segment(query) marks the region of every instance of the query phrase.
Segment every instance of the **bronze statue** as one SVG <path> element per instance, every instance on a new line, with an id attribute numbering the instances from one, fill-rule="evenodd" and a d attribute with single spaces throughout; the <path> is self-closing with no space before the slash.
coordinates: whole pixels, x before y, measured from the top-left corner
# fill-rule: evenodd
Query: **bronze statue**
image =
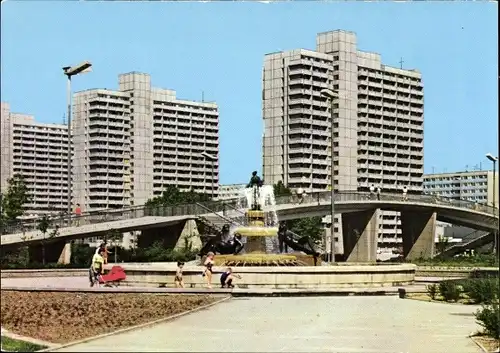
<path id="1" fill-rule="evenodd" d="M 236 255 L 243 250 L 243 245 L 241 241 L 242 236 L 238 234 L 234 234 L 234 236 L 228 241 L 220 241 L 213 237 L 209 238 L 205 244 L 200 251 L 198 255 L 202 257 L 210 252 L 217 254 L 231 254 Z"/>
<path id="2" fill-rule="evenodd" d="M 280 253 L 283 252 L 283 244 L 291 248 L 296 251 L 301 251 L 308 255 L 313 256 L 315 265 L 316 265 L 317 259 L 321 254 L 315 250 L 314 244 L 312 240 L 309 236 L 303 236 L 297 239 L 294 238 L 294 233 L 288 230 L 285 221 L 281 221 L 279 226 L 278 235 Z"/>
<path id="3" fill-rule="evenodd" d="M 251 208 L 254 211 L 261 210 L 261 205 L 259 205 L 258 201 L 260 197 L 260 189 L 263 185 L 263 180 L 257 175 L 257 171 L 253 171 L 252 176 L 249 183 L 247 184 L 247 188 L 253 188 L 253 194 Z"/>
<path id="4" fill-rule="evenodd" d="M 251 178 L 248 184 L 247 183 L 247 188 L 254 187 L 254 186 L 261 187 L 262 187 L 263 183 L 263 180 L 257 175 L 257 171 L 253 171 L 252 174 Z"/>

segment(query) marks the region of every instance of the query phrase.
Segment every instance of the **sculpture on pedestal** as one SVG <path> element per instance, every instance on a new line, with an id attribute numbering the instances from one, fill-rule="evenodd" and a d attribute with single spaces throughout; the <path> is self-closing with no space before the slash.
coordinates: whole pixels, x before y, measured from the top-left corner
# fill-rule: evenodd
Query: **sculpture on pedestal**
<path id="1" fill-rule="evenodd" d="M 309 236 L 304 236 L 296 238 L 292 232 L 287 229 L 286 222 L 282 221 L 279 228 L 278 235 L 280 252 L 283 252 L 283 245 L 287 246 L 297 251 L 301 251 L 308 255 L 311 255 L 315 257 L 319 257 L 320 253 L 315 250 L 314 244 L 312 240 Z"/>
<path id="2" fill-rule="evenodd" d="M 202 257 L 212 251 L 215 254 L 231 254 L 236 255 L 240 253 L 243 249 L 243 245 L 241 241 L 241 235 L 236 233 L 227 241 L 221 240 L 217 240 L 217 238 L 213 236 L 207 239 L 205 244 L 200 251 L 198 255 Z"/>

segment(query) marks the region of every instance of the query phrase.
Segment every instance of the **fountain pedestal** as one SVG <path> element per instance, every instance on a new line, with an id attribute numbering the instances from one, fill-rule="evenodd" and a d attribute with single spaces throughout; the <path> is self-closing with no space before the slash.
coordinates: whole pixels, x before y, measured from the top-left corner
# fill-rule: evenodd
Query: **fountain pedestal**
<path id="1" fill-rule="evenodd" d="M 260 236 L 257 237 L 253 236 L 248 236 L 247 239 L 245 246 L 245 252 L 248 253 L 258 252 L 259 253 L 266 253 L 266 237 Z"/>

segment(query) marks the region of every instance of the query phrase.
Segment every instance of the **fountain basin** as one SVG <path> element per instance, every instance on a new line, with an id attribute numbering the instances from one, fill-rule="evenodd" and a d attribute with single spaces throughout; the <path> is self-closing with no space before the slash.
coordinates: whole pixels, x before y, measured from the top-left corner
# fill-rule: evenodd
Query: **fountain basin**
<path id="1" fill-rule="evenodd" d="M 257 288 L 282 289 L 297 288 L 301 289 L 314 288 L 372 288 L 397 286 L 413 284 L 415 279 L 416 265 L 411 264 L 377 265 L 366 264 L 364 265 L 356 264 L 355 265 L 327 266 L 261 267 L 234 267 L 233 271 L 243 277 L 234 281 L 235 286 L 239 288 Z M 173 263 L 158 263 L 128 264 L 120 264 L 127 274 L 127 278 L 122 285 L 141 287 L 174 287 L 174 279 L 177 266 Z M 201 276 L 203 270 L 203 266 L 185 266 L 183 278 L 186 288 L 201 288 L 206 287 L 205 278 Z M 212 285 L 218 287 L 220 275 L 227 268 L 215 266 L 213 270 Z M 110 269 L 113 264 L 107 264 L 104 269 Z"/>

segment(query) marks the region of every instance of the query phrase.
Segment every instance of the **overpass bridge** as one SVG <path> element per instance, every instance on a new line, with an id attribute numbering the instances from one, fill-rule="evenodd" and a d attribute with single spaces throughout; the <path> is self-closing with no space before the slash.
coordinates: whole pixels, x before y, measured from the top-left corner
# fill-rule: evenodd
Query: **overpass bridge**
<path id="1" fill-rule="evenodd" d="M 344 192 L 334 194 L 335 212 L 342 215 L 342 226 L 346 259 L 352 261 L 375 261 L 378 233 L 378 210 L 401 211 L 404 255 L 409 258 L 433 256 L 434 251 L 434 232 L 436 220 L 464 226 L 484 231 L 493 232 L 498 229 L 498 209 L 468 201 L 439 198 L 428 195 L 408 195 L 404 201 L 401 194 L 382 194 L 378 197 L 366 192 Z M 196 204 L 149 207 L 144 206 L 93 213 L 76 218 L 57 218 L 52 220 L 52 226 L 60 228 L 56 238 L 49 241 L 70 240 L 103 235 L 111 230 L 126 232 L 136 230 L 146 231 L 168 227 L 176 228 L 175 233 L 180 234 L 186 221 L 194 219 L 207 219 L 211 222 L 241 219 L 241 211 L 238 211 L 236 202 L 214 201 Z M 328 191 L 311 194 L 300 198 L 295 195 L 276 197 L 276 209 L 279 220 L 286 220 L 306 217 L 327 215 L 331 213 L 332 193 Z M 15 245 L 21 243 L 35 244 L 46 240 L 34 223 L 25 223 L 20 226 L 5 229 L 1 239 L 2 247 Z"/>

